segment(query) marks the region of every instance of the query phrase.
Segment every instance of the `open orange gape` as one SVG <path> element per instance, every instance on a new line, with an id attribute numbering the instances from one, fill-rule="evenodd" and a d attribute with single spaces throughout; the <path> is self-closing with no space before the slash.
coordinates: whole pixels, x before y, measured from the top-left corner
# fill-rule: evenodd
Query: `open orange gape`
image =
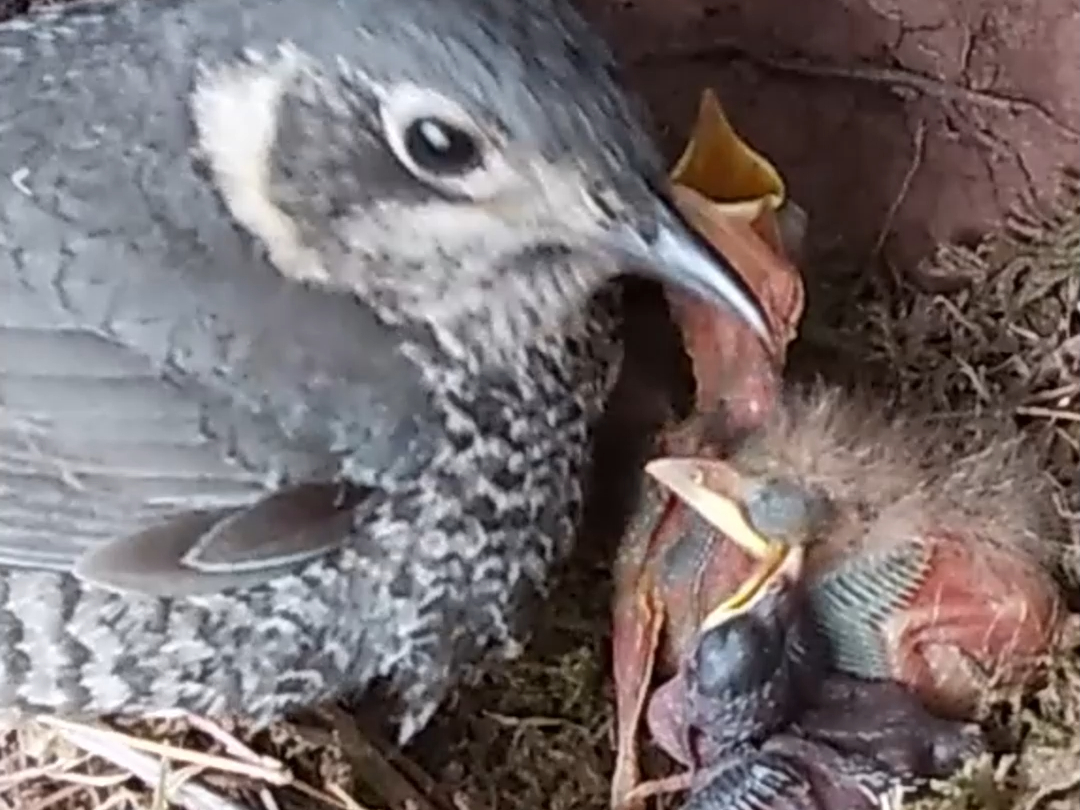
<path id="1" fill-rule="evenodd" d="M 860 757 L 878 758 L 887 774 L 891 759 L 917 761 L 915 748 L 937 738 L 970 753 L 970 728 L 959 721 L 977 720 L 991 690 L 1031 685 L 1064 631 L 1067 612 L 1052 573 L 1063 545 L 1043 481 L 1020 444 L 1000 442 L 963 457 L 943 458 L 943 437 L 913 420 L 887 419 L 871 403 L 821 388 L 803 393 L 783 392 L 780 382 L 786 351 L 803 311 L 803 281 L 787 256 L 798 241 L 801 221 L 774 169 L 735 135 L 714 96 L 705 95 L 695 136 L 675 171 L 676 199 L 705 236 L 720 246 L 760 297 L 773 322 L 774 346 L 765 348 L 736 320 L 671 294 L 670 302 L 697 378 L 697 408 L 692 418 L 663 432 L 647 474 L 645 494 L 623 544 L 617 568 L 613 639 L 619 749 L 612 791 L 612 807 L 640 807 L 644 794 L 693 788 L 694 777 L 673 777 L 642 789 L 638 750 L 645 717 L 655 742 L 695 771 L 710 764 L 694 760 L 684 740 L 688 667 L 708 630 L 738 612 L 751 611 L 781 579 L 801 594 L 797 613 L 826 650 L 824 670 L 812 672 L 811 690 L 853 701 L 870 711 L 863 728 L 844 729 L 864 743 Z M 783 697 L 784 711 L 750 748 L 756 758 L 771 745 L 802 745 L 829 721 L 813 697 L 800 706 L 799 694 Z M 810 771 L 836 775 L 851 763 L 823 764 L 838 751 L 831 742 L 793 756 Z M 841 807 L 805 788 L 807 797 L 789 806 L 808 809 Z M 938 776 L 929 765 L 909 768 L 911 776 Z M 752 644 L 730 655 L 756 656 Z M 887 713 L 890 725 L 885 737 L 879 724 Z M 750 788 L 732 783 L 728 796 Z M 778 650 L 799 648 L 775 639 Z M 892 751 L 873 751 L 871 739 Z"/>

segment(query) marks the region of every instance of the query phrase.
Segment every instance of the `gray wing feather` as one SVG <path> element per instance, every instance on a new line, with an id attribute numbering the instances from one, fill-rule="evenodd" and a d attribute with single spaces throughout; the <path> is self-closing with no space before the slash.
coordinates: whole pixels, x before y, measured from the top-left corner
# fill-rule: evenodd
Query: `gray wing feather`
<path id="1" fill-rule="evenodd" d="M 439 420 L 421 372 L 400 352 L 400 338 L 348 293 L 312 289 L 281 277 L 266 261 L 262 248 L 237 228 L 193 162 L 188 98 L 198 59 L 230 55 L 249 40 L 262 3 L 172 5 L 125 2 L 57 14 L 50 25 L 0 25 L 0 355 L 0 566 L 72 571 L 90 549 L 99 555 L 79 568 L 92 581 L 150 592 L 244 585 L 338 546 L 349 531 L 349 508 L 314 504 L 306 484 L 338 486 L 343 467 L 372 487 L 415 475 L 435 452 L 430 426 Z M 286 39 L 288 7 L 271 3 L 266 8 Z M 171 554 L 145 553 L 156 542 Z"/>
<path id="2" fill-rule="evenodd" d="M 165 381 L 148 360 L 97 333 L 56 324 L 56 317 L 39 317 L 35 327 L 25 324 L 40 299 L 24 287 L 0 282 L 0 443 L 0 565 L 67 570 L 84 551 L 95 544 L 150 525 L 178 510 L 242 505 L 257 500 L 266 490 L 258 474 L 228 460 L 200 426 L 204 415 L 194 392 L 187 392 Z"/>
<path id="3" fill-rule="evenodd" d="M 304 484 L 272 494 L 249 508 L 208 511 L 188 511 L 173 515 L 141 532 L 112 539 L 83 554 L 72 569 L 80 579 L 111 590 L 148 593 L 163 597 L 212 593 L 257 585 L 321 554 L 334 550 L 349 530 L 359 493 L 343 494 L 341 487 L 331 484 Z"/>
<path id="4" fill-rule="evenodd" d="M 264 559 L 271 558 L 283 564 L 302 562 L 335 547 L 338 539 L 349 529 L 352 511 L 363 499 L 363 489 L 346 485 L 309 483 L 280 490 L 262 500 L 253 507 L 239 511 L 220 521 L 186 552 L 182 562 L 194 569 L 209 572 L 240 572 L 263 566 Z"/>

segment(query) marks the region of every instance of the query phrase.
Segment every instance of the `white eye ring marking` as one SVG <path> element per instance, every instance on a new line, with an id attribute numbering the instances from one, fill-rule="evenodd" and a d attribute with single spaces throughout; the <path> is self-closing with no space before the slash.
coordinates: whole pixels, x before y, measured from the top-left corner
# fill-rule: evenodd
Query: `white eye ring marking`
<path id="1" fill-rule="evenodd" d="M 380 116 L 385 138 L 396 159 L 414 176 L 433 187 L 476 200 L 490 198 L 506 187 L 509 178 L 508 167 L 494 141 L 483 134 L 473 118 L 458 104 L 436 92 L 410 83 L 395 86 L 381 96 L 380 103 Z M 447 160 L 445 171 L 440 171 L 432 165 L 424 166 L 416 149 L 425 146 L 431 150 L 430 158 L 437 159 L 441 151 Z M 460 166 L 453 165 L 456 158 Z"/>

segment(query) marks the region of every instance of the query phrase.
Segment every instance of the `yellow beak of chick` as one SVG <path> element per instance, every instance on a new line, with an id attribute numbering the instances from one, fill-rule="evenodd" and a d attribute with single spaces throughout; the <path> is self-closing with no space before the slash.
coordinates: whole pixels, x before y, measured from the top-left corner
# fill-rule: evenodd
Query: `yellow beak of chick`
<path id="1" fill-rule="evenodd" d="M 703 622 L 702 629 L 706 630 L 721 623 L 733 613 L 746 609 L 774 578 L 787 572 L 801 569 L 804 547 L 767 538 L 754 528 L 737 494 L 739 490 L 737 473 L 721 462 L 687 458 L 660 458 L 647 463 L 645 472 L 683 501 L 703 519 L 741 547 L 759 563 L 754 571 L 739 587 L 734 594 L 713 609 Z"/>

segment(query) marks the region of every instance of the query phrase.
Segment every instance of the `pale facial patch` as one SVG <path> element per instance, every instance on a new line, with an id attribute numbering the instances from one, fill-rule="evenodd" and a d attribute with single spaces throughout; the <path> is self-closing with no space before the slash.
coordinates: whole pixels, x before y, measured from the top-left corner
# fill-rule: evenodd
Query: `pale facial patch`
<path id="1" fill-rule="evenodd" d="M 495 342 L 519 346 L 522 334 L 560 331 L 568 314 L 576 311 L 595 285 L 616 271 L 597 250 L 595 260 L 585 257 L 602 239 L 602 214 L 596 209 L 572 171 L 532 165 L 518 171 L 519 182 L 510 191 L 486 201 L 469 204 L 434 197 L 424 202 L 385 202 L 357 212 L 340 235 L 350 254 L 394 257 L 391 261 L 366 266 L 347 262 L 330 272 L 335 282 L 356 289 L 382 288 L 393 292 L 404 310 L 454 331 L 484 312 Z M 513 258 L 543 244 L 567 246 L 587 254 L 569 257 L 564 268 L 534 271 L 513 265 Z M 429 272 L 402 271 L 394 264 L 430 268 Z"/>
<path id="2" fill-rule="evenodd" d="M 427 321 L 451 341 L 481 347 L 486 353 L 512 354 L 539 336 L 560 333 L 580 311 L 590 292 L 618 270 L 602 246 L 609 216 L 588 191 L 587 168 L 568 157 L 565 163 L 553 164 L 531 148 L 517 143 L 504 148 L 493 133 L 481 133 L 488 145 L 487 168 L 461 179 L 458 189 L 473 201 L 448 200 L 434 184 L 430 196 L 400 200 L 391 192 L 357 200 L 345 216 L 302 224 L 275 203 L 270 183 L 282 97 L 313 81 L 322 81 L 311 58 L 288 45 L 269 58 L 260 56 L 201 71 L 191 102 L 200 148 L 230 214 L 265 245 L 271 261 L 283 276 L 353 291 L 389 312 Z M 518 262 L 518 258 L 544 245 L 567 248 L 576 253 L 559 266 Z M 375 85 L 376 96 L 387 92 Z"/>
<path id="3" fill-rule="evenodd" d="M 304 244 L 293 220 L 273 202 L 270 192 L 270 158 L 276 136 L 279 103 L 290 81 L 298 72 L 310 69 L 305 58 L 295 48 L 285 45 L 271 60 L 255 56 L 250 61 L 201 70 L 190 102 L 198 137 L 198 147 L 208 163 L 218 189 L 229 211 L 238 222 L 263 243 L 273 264 L 284 275 L 295 279 L 327 281 L 328 275 L 317 252 Z"/>

